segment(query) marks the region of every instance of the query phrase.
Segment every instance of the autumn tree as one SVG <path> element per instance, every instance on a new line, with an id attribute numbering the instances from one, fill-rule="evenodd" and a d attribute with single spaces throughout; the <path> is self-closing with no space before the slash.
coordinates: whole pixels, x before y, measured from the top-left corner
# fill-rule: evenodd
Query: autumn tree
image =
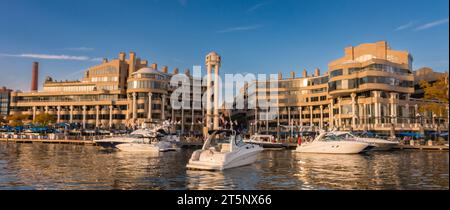
<path id="1" fill-rule="evenodd" d="M 56 116 L 49 114 L 45 113 L 47 114 L 40 114 L 36 116 L 34 121 L 32 122 L 36 124 L 37 124 L 41 126 L 47 126 L 56 122 L 55 117 Z"/>
<path id="2" fill-rule="evenodd" d="M 27 115 L 19 114 L 13 114 L 15 115 L 11 115 L 6 118 L 6 119 L 9 123 L 9 125 L 13 127 L 22 126 L 24 125 L 23 121 L 27 119 L 28 117 Z"/>
<path id="3" fill-rule="evenodd" d="M 426 103 L 421 106 L 420 109 L 421 112 L 430 111 L 434 113 L 438 116 L 442 117 L 445 113 L 449 103 L 449 76 L 447 72 L 446 74 L 440 77 L 435 83 L 431 84 L 429 82 L 423 81 L 420 82 L 420 87 L 424 89 L 424 99 L 436 101 L 437 102 Z"/>

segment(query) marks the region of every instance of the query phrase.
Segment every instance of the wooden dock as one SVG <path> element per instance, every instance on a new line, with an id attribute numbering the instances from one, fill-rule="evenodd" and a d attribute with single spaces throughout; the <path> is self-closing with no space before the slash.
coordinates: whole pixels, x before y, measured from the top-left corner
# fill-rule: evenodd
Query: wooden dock
<path id="1" fill-rule="evenodd" d="M 91 140 L 58 140 L 38 139 L 8 139 L 0 138 L 0 142 L 22 143 L 26 143 L 30 144 L 35 143 L 54 144 L 62 144 L 81 145 L 86 145 L 95 146 L 95 143 Z"/>
<path id="2" fill-rule="evenodd" d="M 444 151 L 448 151 L 449 149 L 449 147 L 444 145 L 434 145 L 436 146 L 420 145 L 413 146 L 411 145 L 399 145 L 397 146 L 396 146 L 392 149 L 403 150 L 427 150 Z"/>

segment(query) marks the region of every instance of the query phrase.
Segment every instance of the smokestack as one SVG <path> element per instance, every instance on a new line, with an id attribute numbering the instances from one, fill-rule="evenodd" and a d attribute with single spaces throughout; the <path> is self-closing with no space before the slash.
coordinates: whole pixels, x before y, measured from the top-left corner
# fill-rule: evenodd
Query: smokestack
<path id="1" fill-rule="evenodd" d="M 168 73 L 168 67 L 167 66 L 163 66 L 162 71 L 164 73 Z"/>
<path id="2" fill-rule="evenodd" d="M 315 70 L 315 75 L 316 77 L 320 76 L 320 70 L 321 69 L 317 68 Z"/>
<path id="3" fill-rule="evenodd" d="M 37 62 L 33 62 L 32 69 L 32 74 L 31 87 L 31 91 L 35 92 L 38 91 L 38 77 L 39 67 L 39 63 Z"/>
<path id="4" fill-rule="evenodd" d="M 130 52 L 129 63 L 129 76 L 131 76 L 131 74 L 135 72 L 136 56 L 137 55 L 133 52 Z"/>
<path id="5" fill-rule="evenodd" d="M 179 74 L 179 70 L 180 69 L 176 68 L 173 70 L 173 74 L 175 75 Z"/>
<path id="6" fill-rule="evenodd" d="M 291 78 L 294 79 L 295 79 L 295 71 L 291 71 L 290 74 L 291 74 Z"/>
<path id="7" fill-rule="evenodd" d="M 124 52 L 120 52 L 119 55 L 119 60 L 121 61 L 125 61 L 126 54 Z"/>
<path id="8" fill-rule="evenodd" d="M 151 66 L 152 69 L 157 70 L 157 64 L 155 63 L 154 62 Z"/>
<path id="9" fill-rule="evenodd" d="M 304 69 L 302 75 L 303 79 L 304 78 L 308 77 L 307 71 L 308 70 Z"/>

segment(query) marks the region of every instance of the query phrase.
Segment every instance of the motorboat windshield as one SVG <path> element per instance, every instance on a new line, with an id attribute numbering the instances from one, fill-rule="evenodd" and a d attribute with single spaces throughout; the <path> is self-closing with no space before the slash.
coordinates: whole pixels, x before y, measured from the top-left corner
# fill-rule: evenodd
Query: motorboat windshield
<path id="1" fill-rule="evenodd" d="M 245 145 L 245 144 L 241 135 L 236 134 L 236 132 L 231 130 L 219 130 L 217 131 L 211 131 L 208 139 L 205 143 L 203 149 L 205 150 L 214 148 L 217 151 L 225 152 L 227 151 L 231 151 L 233 145 L 231 144 L 235 144 L 238 147 Z"/>
<path id="2" fill-rule="evenodd" d="M 341 136 L 340 136 L 333 134 L 329 133 L 327 134 L 323 134 L 323 136 L 319 136 L 319 140 L 322 141 L 332 142 L 335 141 L 341 141 L 346 140 Z"/>

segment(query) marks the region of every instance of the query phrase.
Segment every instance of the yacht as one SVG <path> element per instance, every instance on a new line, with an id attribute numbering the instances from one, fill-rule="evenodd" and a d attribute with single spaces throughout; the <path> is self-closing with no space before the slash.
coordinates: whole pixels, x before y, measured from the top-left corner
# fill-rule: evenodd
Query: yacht
<path id="1" fill-rule="evenodd" d="M 355 154 L 363 152 L 370 144 L 362 142 L 351 140 L 347 140 L 342 137 L 336 135 L 331 132 L 321 132 L 315 139 L 310 142 L 305 142 L 299 141 L 299 145 L 297 147 L 296 152 L 305 153 L 316 153 L 337 154 Z"/>
<path id="2" fill-rule="evenodd" d="M 145 128 L 139 129 L 131 133 L 130 135 L 104 139 L 100 140 L 95 140 L 94 142 L 101 147 L 106 148 L 118 149 L 122 151 L 160 151 L 158 152 L 174 151 L 179 149 L 178 144 L 180 143 L 180 139 L 177 135 L 168 133 L 169 127 L 165 124 L 151 128 Z"/>
<path id="3" fill-rule="evenodd" d="M 252 136 L 248 140 L 244 140 L 245 143 L 254 144 L 258 145 L 264 148 L 283 148 L 284 146 L 282 143 L 278 142 L 275 141 L 275 137 L 271 135 L 266 135 L 256 134 Z"/>
<path id="4" fill-rule="evenodd" d="M 258 145 L 244 143 L 241 136 L 233 130 L 215 130 L 209 132 L 209 137 L 205 142 L 202 149 L 194 152 L 191 157 L 187 165 L 187 169 L 200 170 L 221 171 L 227 169 L 253 164 L 256 160 L 263 148 Z"/>
<path id="5" fill-rule="evenodd" d="M 347 140 L 352 140 L 367 143 L 369 144 L 369 149 L 375 151 L 385 151 L 393 149 L 393 147 L 399 144 L 399 142 L 397 141 L 392 141 L 376 138 L 364 138 L 356 136 L 349 132 L 339 131 L 335 131 L 334 134 Z"/>

